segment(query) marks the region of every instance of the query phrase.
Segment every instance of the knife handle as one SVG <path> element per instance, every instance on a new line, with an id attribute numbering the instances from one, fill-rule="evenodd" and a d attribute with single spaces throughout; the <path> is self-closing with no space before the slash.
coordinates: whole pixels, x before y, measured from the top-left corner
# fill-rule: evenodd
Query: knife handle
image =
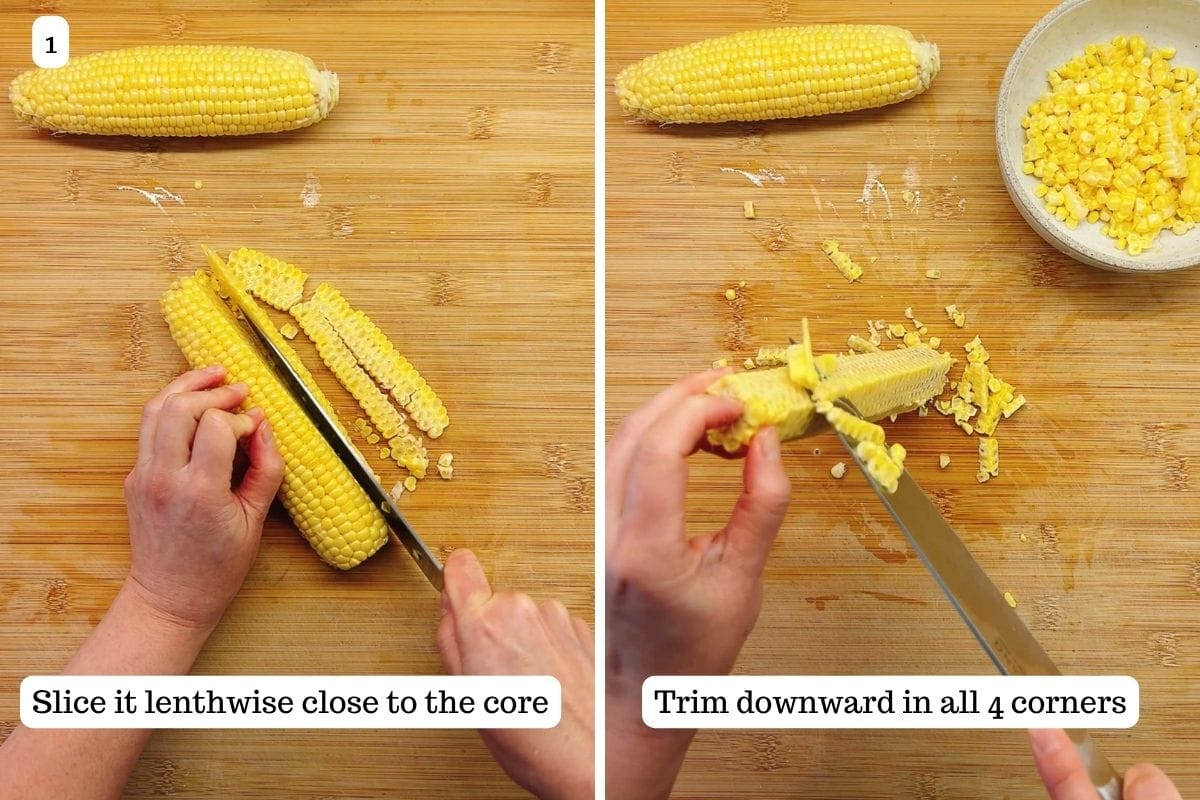
<path id="1" fill-rule="evenodd" d="M 1085 731 L 1067 731 L 1074 743 L 1092 782 L 1101 800 L 1123 800 L 1122 777 L 1117 773 L 1105 756 L 1099 751 L 1090 735 Z"/>

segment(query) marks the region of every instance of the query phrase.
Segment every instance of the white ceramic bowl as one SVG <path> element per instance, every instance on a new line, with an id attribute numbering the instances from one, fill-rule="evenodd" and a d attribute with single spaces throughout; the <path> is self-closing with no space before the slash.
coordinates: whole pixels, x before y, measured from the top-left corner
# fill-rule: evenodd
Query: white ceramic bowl
<path id="1" fill-rule="evenodd" d="M 1181 238 L 1166 230 L 1144 253 L 1135 258 L 1117 249 L 1115 242 L 1102 234 L 1099 225 L 1083 222 L 1073 231 L 1047 211 L 1043 203 L 1032 193 L 1039 180 L 1022 172 L 1025 135 L 1019 121 L 1030 105 L 1048 89 L 1047 73 L 1082 53 L 1087 44 L 1106 42 L 1119 35 L 1142 35 L 1152 46 L 1178 48 L 1173 65 L 1200 68 L 1200 0 L 1067 0 L 1044 17 L 1025 38 L 1011 60 L 1000 89 L 995 123 L 998 156 L 1005 184 L 1020 213 L 1035 231 L 1058 250 L 1084 263 L 1109 270 L 1134 273 L 1174 271 L 1200 264 L 1200 226 Z"/>

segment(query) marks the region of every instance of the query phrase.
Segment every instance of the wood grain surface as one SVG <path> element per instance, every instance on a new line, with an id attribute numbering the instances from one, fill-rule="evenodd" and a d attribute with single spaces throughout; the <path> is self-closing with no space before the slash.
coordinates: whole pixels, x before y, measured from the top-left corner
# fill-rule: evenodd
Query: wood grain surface
<path id="1" fill-rule="evenodd" d="M 647 54 L 709 36 L 785 23 L 877 22 L 901 24 L 941 46 L 943 71 L 927 94 L 901 106 L 843 117 L 702 128 L 660 128 L 624 120 L 610 93 L 607 111 L 607 423 L 609 427 L 680 374 L 705 369 L 716 356 L 745 356 L 794 334 L 806 314 L 821 350 L 836 350 L 870 318 L 901 322 L 907 306 L 954 350 L 978 333 L 992 352 L 992 368 L 1027 394 L 1030 406 L 999 427 L 1002 476 L 987 486 L 976 484 L 976 444 L 941 417 L 903 419 L 893 436 L 909 447 L 911 472 L 934 497 L 1000 588 L 1013 593 L 1020 613 L 1066 673 L 1128 673 L 1141 681 L 1141 723 L 1131 731 L 1098 733 L 1097 740 L 1119 766 L 1152 759 L 1174 776 L 1184 797 L 1200 795 L 1200 556 L 1196 410 L 1200 402 L 1200 350 L 1195 330 L 1200 272 L 1129 278 L 1095 271 L 1060 256 L 1027 229 L 1005 193 L 993 149 L 994 97 L 1010 55 L 1052 2 L 846 2 L 837 4 L 758 0 L 743 4 L 673 0 L 652 4 L 609 0 L 606 77 Z M 846 456 L 827 436 L 785 448 L 795 500 L 768 567 L 764 611 L 736 669 L 753 674 L 988 674 L 989 663 L 856 471 L 836 483 L 828 469 Z M 1031 798 L 1041 796 L 1023 732 L 701 732 L 679 780 L 677 796 L 691 798 Z M 738 464 L 697 457 L 688 509 L 696 531 L 719 527 L 740 488 Z M 862 283 L 849 286 L 818 250 L 826 237 L 837 238 L 867 269 Z M 775 171 L 783 180 L 758 186 L 721 168 Z M 965 332 L 950 327 L 941 308 L 953 301 L 969 315 Z M 911 212 L 900 197 L 907 183 L 922 196 L 921 208 Z M 878 186 L 860 203 L 871 175 L 889 191 L 892 214 Z M 748 284 L 733 304 L 723 294 L 741 280 Z M 755 201 L 757 220 L 742 218 L 744 200 Z M 946 472 L 936 466 L 942 451 L 954 458 Z M 938 282 L 923 277 L 930 267 L 942 270 Z"/>
<path id="2" fill-rule="evenodd" d="M 59 13 L 71 21 L 72 55 L 144 43 L 237 43 L 297 49 L 341 75 L 341 101 L 326 122 L 296 133 L 232 140 L 147 140 L 56 137 L 20 127 L 6 110 L 0 117 L 0 155 L 6 187 L 0 198 L 0 513 L 0 739 L 16 724 L 18 682 L 27 674 L 57 672 L 103 614 L 128 566 L 122 479 L 132 464 L 140 405 L 185 366 L 158 313 L 158 297 L 172 280 L 201 266 L 200 243 L 225 251 L 246 244 L 298 263 L 317 280 L 329 279 L 381 324 L 445 399 L 453 423 L 432 451 L 456 453 L 454 482 L 430 478 L 401 503 L 413 525 L 443 554 L 465 545 L 477 551 L 495 585 L 560 599 L 590 621 L 593 611 L 593 339 L 593 10 L 588 2 L 508 0 L 467 8 L 451 2 L 60 2 L 5 2 L 0 13 L 0 84 L 29 66 L 29 27 L 36 14 Z M 325 567 L 277 509 L 248 582 L 196 665 L 196 673 L 425 674 L 441 672 L 434 644 L 439 600 L 401 549 L 392 547 L 349 575 Z M 523 797 L 506 779 L 472 731 L 173 731 L 156 734 L 128 786 L 129 798 Z M 157 207 L 122 186 L 170 189 L 184 200 Z M 353 402 L 338 389 L 339 407 L 353 415 Z"/>

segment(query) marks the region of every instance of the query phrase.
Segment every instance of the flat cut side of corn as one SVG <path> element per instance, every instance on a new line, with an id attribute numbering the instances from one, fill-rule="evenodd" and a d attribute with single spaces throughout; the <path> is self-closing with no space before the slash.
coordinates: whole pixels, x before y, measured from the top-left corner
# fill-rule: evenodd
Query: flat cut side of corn
<path id="1" fill-rule="evenodd" d="M 759 431 L 767 427 L 776 427 L 782 442 L 805 435 L 814 417 L 815 409 L 808 392 L 791 381 L 788 368 L 774 368 L 731 374 L 719 379 L 707 390 L 709 394 L 733 399 L 743 405 L 743 415 L 728 427 L 707 431 L 709 443 L 732 453 L 747 445 Z"/>
<path id="2" fill-rule="evenodd" d="M 941 67 L 937 45 L 917 41 L 910 32 L 898 27 L 878 25 L 815 25 L 746 31 L 694 43 L 655 54 L 623 70 L 615 81 L 618 100 L 624 113 L 660 123 L 704 123 L 765 120 L 848 112 L 896 103 L 925 92 Z"/>
<path id="3" fill-rule="evenodd" d="M 250 387 L 244 408 L 260 407 L 270 423 L 285 466 L 279 498 L 306 540 L 329 565 L 348 570 L 370 557 L 386 543 L 388 536 L 384 519 L 288 391 L 277 378 L 214 289 L 209 276 L 202 271 L 176 282 L 162 297 L 161 306 L 172 336 L 193 369 L 218 364 L 225 365 L 229 382 L 242 381 Z"/>
<path id="4" fill-rule="evenodd" d="M 308 276 L 297 266 L 249 248 L 240 248 L 230 253 L 226 263 L 228 270 L 241 286 L 262 301 L 281 311 L 289 311 L 293 305 L 301 301 Z"/>
<path id="5" fill-rule="evenodd" d="M 76 56 L 59 69 L 35 69 L 22 73 L 10 85 L 9 98 L 19 120 L 43 129 L 81 134 L 122 135 L 156 137 L 241 135 L 292 130 L 309 126 L 325 118 L 338 101 L 339 85 L 336 73 L 320 70 L 310 58 L 284 50 L 222 45 L 152 45 Z"/>
<path id="6" fill-rule="evenodd" d="M 812 392 L 814 401 L 834 403 L 840 400 L 849 401 L 864 419 L 876 420 L 914 410 L 940 394 L 953 361 L 951 357 L 923 345 L 903 349 L 837 357 L 830 372 Z"/>
<path id="7" fill-rule="evenodd" d="M 814 359 L 808 322 L 807 318 L 803 318 L 801 325 L 801 341 L 787 349 L 787 362 L 789 370 L 789 376 L 793 383 L 802 388 L 810 390 L 816 387 L 820 379 Z"/>
<path id="8" fill-rule="evenodd" d="M 337 289 L 323 282 L 315 291 L 312 302 L 318 307 L 363 368 L 383 387 L 391 392 L 393 399 L 405 409 L 416 426 L 434 439 L 439 437 L 449 423 L 448 413 L 440 399 L 412 364 L 398 352 L 383 332 L 365 313 L 353 309 Z"/>
<path id="9" fill-rule="evenodd" d="M 381 436 L 389 441 L 389 457 L 395 458 L 397 462 L 419 478 L 423 478 L 428 466 L 428 457 L 422 441 L 410 432 L 406 419 L 393 405 L 389 397 L 380 390 L 372 378 L 360 367 L 352 354 L 318 308 L 311 301 L 298 303 L 292 306 L 291 313 L 307 336 L 316 345 L 320 358 L 343 386 L 349 391 Z"/>

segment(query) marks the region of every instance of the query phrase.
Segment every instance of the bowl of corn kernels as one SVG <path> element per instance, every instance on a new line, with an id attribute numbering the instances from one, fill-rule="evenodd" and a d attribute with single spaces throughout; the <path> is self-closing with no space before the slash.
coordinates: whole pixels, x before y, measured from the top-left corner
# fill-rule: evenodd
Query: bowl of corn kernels
<path id="1" fill-rule="evenodd" d="M 1008 192 L 1026 221 L 1052 246 L 1084 263 L 1121 272 L 1164 272 L 1200 265 L 1200 149 L 1200 3 L 1195 0 L 1069 0 L 1051 11 L 1024 39 L 1008 66 L 1000 91 L 995 124 L 998 156 Z"/>

